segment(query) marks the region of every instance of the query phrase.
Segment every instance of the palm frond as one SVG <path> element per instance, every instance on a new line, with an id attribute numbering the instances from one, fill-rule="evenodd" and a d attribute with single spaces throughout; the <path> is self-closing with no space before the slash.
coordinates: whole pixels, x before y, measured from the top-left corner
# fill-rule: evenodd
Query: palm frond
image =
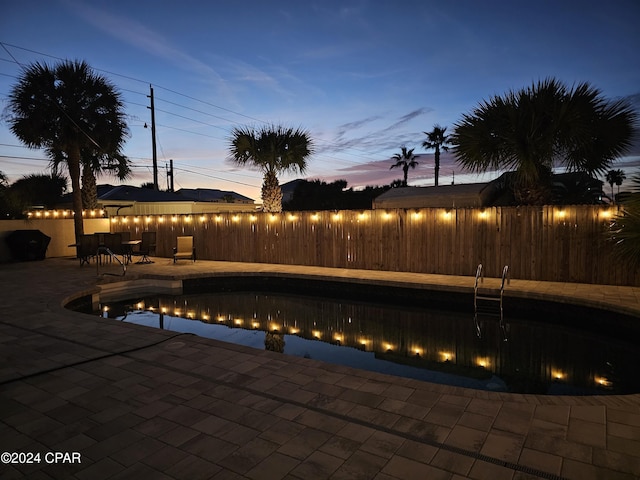
<path id="1" fill-rule="evenodd" d="M 614 243 L 613 255 L 619 261 L 624 263 L 630 268 L 640 268 L 640 172 L 632 177 L 632 194 L 626 199 L 624 208 L 613 218 L 609 236 Z"/>
<path id="2" fill-rule="evenodd" d="M 511 91 L 483 102 L 456 124 L 451 139 L 456 160 L 464 169 L 474 173 L 503 169 L 512 170 L 521 184 L 535 187 L 536 183 L 546 181 L 548 173 L 555 166 L 564 166 L 567 170 L 584 172 L 592 175 L 605 172 L 614 159 L 626 152 L 633 142 L 634 130 L 637 126 L 638 115 L 626 101 L 609 101 L 603 97 L 600 91 L 587 83 L 582 83 L 573 88 L 568 88 L 556 79 L 548 78 L 518 91 Z"/>

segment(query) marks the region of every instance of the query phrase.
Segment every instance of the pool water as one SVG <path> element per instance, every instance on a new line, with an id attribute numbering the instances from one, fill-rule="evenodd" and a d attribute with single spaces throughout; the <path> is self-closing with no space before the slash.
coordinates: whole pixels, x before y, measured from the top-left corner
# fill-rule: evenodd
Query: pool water
<path id="1" fill-rule="evenodd" d="M 491 391 L 563 395 L 640 393 L 640 381 L 634 370 L 640 359 L 640 348 L 622 339 L 607 338 L 600 334 L 562 325 L 561 319 L 546 318 L 544 323 L 505 316 L 503 321 L 493 316 L 475 318 L 471 311 L 432 309 L 408 305 L 388 304 L 269 292 L 262 293 L 234 291 L 175 296 L 161 295 L 146 296 L 108 304 L 101 311 L 101 315 L 127 322 L 175 331 L 192 333 L 200 336 L 322 361 L 432 382 Z"/>

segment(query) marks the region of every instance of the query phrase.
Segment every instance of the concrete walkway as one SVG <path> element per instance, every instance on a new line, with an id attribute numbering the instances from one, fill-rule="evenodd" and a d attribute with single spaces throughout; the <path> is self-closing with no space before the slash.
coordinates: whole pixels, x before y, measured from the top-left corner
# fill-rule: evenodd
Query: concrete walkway
<path id="1" fill-rule="evenodd" d="M 72 259 L 50 259 L 39 262 L 0 265 L 0 288 L 3 306 L 0 316 L 0 452 L 22 452 L 0 466 L 0 478 L 153 479 L 463 479 L 631 479 L 640 477 L 640 395 L 584 397 L 517 395 L 469 390 L 378 374 L 172 332 L 147 328 L 65 310 L 61 305 L 82 292 L 95 292 L 98 281 L 94 265 L 81 267 Z M 199 261 L 194 264 L 156 258 L 153 265 L 130 265 L 126 281 L 261 271 L 275 274 L 364 280 L 396 285 L 427 285 L 433 289 L 469 290 L 472 278 L 430 275 Z M 640 288 L 513 281 L 508 294 L 602 306 L 640 317 Z"/>

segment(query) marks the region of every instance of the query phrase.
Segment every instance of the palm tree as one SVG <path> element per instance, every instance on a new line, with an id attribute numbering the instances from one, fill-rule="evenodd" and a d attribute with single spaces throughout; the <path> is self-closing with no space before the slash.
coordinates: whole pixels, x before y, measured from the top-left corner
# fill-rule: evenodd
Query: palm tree
<path id="1" fill-rule="evenodd" d="M 630 269 L 640 268 L 640 172 L 632 177 L 632 181 L 633 185 L 631 194 L 625 202 L 625 208 L 614 217 L 610 234 L 611 238 L 615 243 L 613 252 L 615 257 L 622 261 Z"/>
<path id="2" fill-rule="evenodd" d="M 637 115 L 629 104 L 623 101 L 608 102 L 602 96 L 600 91 L 583 82 L 571 90 L 554 79 L 548 79 L 516 92 L 512 91 L 503 96 L 496 96 L 482 103 L 455 125 L 455 129 L 451 139 L 458 162 L 472 172 L 506 169 L 515 171 L 514 192 L 519 203 L 544 203 L 549 199 L 551 173 L 554 167 L 562 166 L 569 171 L 581 171 L 591 175 L 604 173 L 613 161 L 631 146 Z"/>
<path id="3" fill-rule="evenodd" d="M 422 132 L 427 136 L 427 140 L 423 142 L 422 146 L 427 149 L 435 149 L 435 186 L 438 186 L 440 163 L 440 150 L 448 153 L 450 141 L 449 137 L 445 134 L 447 127 L 441 127 L 440 125 L 436 124 L 431 132 Z"/>
<path id="4" fill-rule="evenodd" d="M 64 61 L 52 67 L 45 64 L 35 63 L 25 69 L 10 93 L 7 109 L 11 131 L 29 148 L 44 148 L 54 167 L 65 163 L 71 179 L 75 233 L 77 240 L 83 233 L 82 210 L 82 200 L 80 184 L 81 170 L 85 158 L 98 159 L 102 163 L 118 158 L 128 166 L 128 161 L 121 153 L 128 130 L 124 118 L 123 104 L 114 86 L 105 78 L 95 74 L 84 61 Z"/>
<path id="5" fill-rule="evenodd" d="M 282 193 L 277 176 L 283 172 L 296 172 L 303 173 L 306 169 L 308 157 L 313 154 L 314 146 L 309 134 L 305 129 L 271 125 L 259 128 L 251 127 L 236 127 L 232 132 L 229 142 L 229 159 L 236 164 L 244 166 L 248 164 L 262 171 L 264 178 L 261 193 L 264 212 L 282 212 Z"/>
<path id="6" fill-rule="evenodd" d="M 615 170 L 610 170 L 606 175 L 606 181 L 610 184 L 612 192 L 612 196 L 611 197 L 614 204 L 615 202 L 615 197 L 613 189 L 614 184 L 618 186 L 618 194 L 619 192 L 619 188 L 623 182 L 626 178 L 624 171 L 620 169 Z"/>
<path id="7" fill-rule="evenodd" d="M 418 162 L 414 160 L 418 157 L 413 154 L 414 149 L 407 150 L 406 146 L 402 146 L 400 154 L 396 154 L 391 157 L 397 162 L 389 168 L 392 169 L 400 166 L 403 170 L 403 179 L 402 186 L 405 187 L 407 186 L 408 176 L 408 172 L 409 168 L 415 168 L 418 164 Z"/>

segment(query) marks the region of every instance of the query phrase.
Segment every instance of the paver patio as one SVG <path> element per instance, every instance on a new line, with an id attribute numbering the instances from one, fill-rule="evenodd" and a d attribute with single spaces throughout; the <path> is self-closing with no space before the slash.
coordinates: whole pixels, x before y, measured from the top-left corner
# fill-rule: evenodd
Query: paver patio
<path id="1" fill-rule="evenodd" d="M 484 392 L 384 375 L 116 321 L 69 311 L 61 307 L 67 298 L 96 289 L 96 270 L 69 259 L 49 259 L 39 262 L 0 265 L 0 286 L 3 304 L 0 327 L 0 452 L 41 452 L 41 463 L 0 465 L 0 478 L 60 478 L 95 479 L 146 478 L 169 479 L 378 479 L 557 479 L 631 479 L 640 477 L 640 395 L 584 397 L 525 395 Z M 126 278 L 158 279 L 259 271 L 273 274 L 368 280 L 385 284 L 422 284 L 441 289 L 469 289 L 473 281 L 466 277 L 344 270 L 294 266 L 197 261 L 172 264 L 172 260 L 157 258 L 151 265 L 130 265 Z M 640 288 L 556 284 L 513 280 L 509 294 L 602 306 L 640 317 Z M 79 452 L 82 463 L 48 463 L 44 458 L 45 452 Z"/>

